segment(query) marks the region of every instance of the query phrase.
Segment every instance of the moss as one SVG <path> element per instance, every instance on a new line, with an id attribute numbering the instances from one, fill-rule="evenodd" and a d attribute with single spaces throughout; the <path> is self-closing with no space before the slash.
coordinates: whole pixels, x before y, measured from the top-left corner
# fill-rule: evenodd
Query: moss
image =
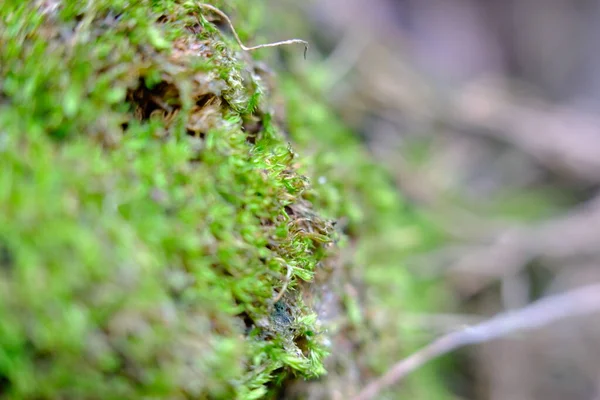
<path id="1" fill-rule="evenodd" d="M 0 10 L 0 170 L 0 370 L 0 396 L 17 399 L 68 398 L 263 398 L 289 375 L 312 377 L 324 374 L 323 359 L 326 353 L 319 323 L 305 296 L 307 285 L 328 260 L 336 236 L 330 222 L 311 209 L 312 190 L 307 179 L 297 171 L 297 158 L 271 119 L 269 91 L 248 55 L 240 52 L 212 23 L 217 21 L 190 1 L 7 1 Z M 257 5 L 241 1 L 213 2 L 227 11 L 236 10 L 242 37 L 252 30 Z"/>
<path id="2" fill-rule="evenodd" d="M 331 393 L 353 393 L 377 375 L 382 374 L 397 360 L 419 348 L 425 340 L 421 332 L 411 330 L 404 321 L 403 314 L 428 311 L 444 300 L 445 293 L 436 282 L 421 278 L 407 267 L 406 261 L 409 256 L 437 245 L 444 239 L 444 235 L 406 202 L 383 167 L 378 165 L 355 135 L 344 126 L 322 99 L 312 93 L 319 93 L 319 77 L 309 76 L 300 85 L 298 77 L 282 76 L 281 89 L 285 96 L 290 135 L 299 151 L 306 155 L 300 170 L 315 182 L 310 199 L 324 214 L 339 221 L 339 227 L 346 233 L 341 243 L 343 264 L 337 267 L 341 270 L 329 287 L 338 297 L 339 316 L 329 317 L 333 344 L 332 355 L 328 360 L 329 372 L 327 379 L 300 391 L 311 393 L 311 398 L 324 399 L 331 398 Z M 439 365 L 433 364 L 420 369 L 406 380 L 403 385 L 380 395 L 382 399 L 412 398 L 445 399 L 451 398 L 439 376 Z"/>
<path id="3" fill-rule="evenodd" d="M 254 399 L 274 397 L 290 385 L 290 378 L 321 378 L 330 365 L 329 377 L 316 383 L 327 399 L 334 389 L 343 394 L 372 377 L 413 347 L 410 334 L 398 322 L 400 313 L 428 305 L 440 294 L 427 283 L 419 283 L 401 262 L 410 252 L 436 244 L 440 236 L 405 204 L 383 171 L 322 101 L 307 95 L 294 79 L 284 76 L 276 83 L 248 54 L 241 52 L 214 15 L 200 10 L 194 1 L 111 1 L 40 0 L 29 2 L 6 0 L 0 10 L 0 210 L 0 378 L 0 397 L 13 399 L 74 398 L 169 398 Z M 265 14 L 262 1 L 225 0 L 209 2 L 231 15 L 243 41 L 252 38 Z M 443 398 L 434 370 L 426 369 L 389 397 Z M 294 149 L 285 140 L 273 94 L 278 85 L 287 103 L 287 125 Z M 324 362 L 328 348 L 335 353 Z"/>

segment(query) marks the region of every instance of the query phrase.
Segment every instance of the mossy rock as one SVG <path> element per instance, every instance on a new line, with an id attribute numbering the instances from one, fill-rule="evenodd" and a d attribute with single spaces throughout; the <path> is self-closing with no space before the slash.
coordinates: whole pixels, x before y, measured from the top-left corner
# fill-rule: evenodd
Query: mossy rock
<path id="1" fill-rule="evenodd" d="M 324 374 L 325 338 L 309 298 L 316 292 L 309 287 L 316 273 L 327 274 L 336 239 L 333 223 L 314 210 L 310 200 L 317 196 L 307 179 L 298 172 L 296 155 L 273 120 L 268 74 L 216 28 L 217 18 L 191 1 L 33 1 L 7 0 L 0 9 L 0 313 L 0 397 L 10 399 L 109 399 L 166 398 L 259 399 L 276 393 L 278 385 L 289 376 L 314 377 Z M 213 3 L 229 12 L 247 6 L 245 0 Z"/>

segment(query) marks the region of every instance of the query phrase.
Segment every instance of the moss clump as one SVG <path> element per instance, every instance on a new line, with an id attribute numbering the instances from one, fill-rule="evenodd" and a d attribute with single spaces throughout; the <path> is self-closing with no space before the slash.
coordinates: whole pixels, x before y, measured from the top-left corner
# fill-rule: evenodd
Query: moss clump
<path id="1" fill-rule="evenodd" d="M 316 383 L 307 384 L 303 382 L 289 390 L 289 399 L 330 399 L 335 395 L 350 398 L 371 380 L 387 371 L 394 363 L 423 345 L 427 340 L 422 331 L 408 329 L 403 315 L 430 309 L 443 300 L 444 293 L 439 284 L 420 277 L 406 267 L 406 257 L 437 245 L 445 236 L 405 201 L 384 169 L 375 162 L 358 138 L 337 119 L 335 113 L 319 95 L 319 71 L 311 72 L 300 86 L 298 76 L 281 76 L 281 90 L 285 95 L 290 136 L 299 150 L 305 155 L 300 170 L 315 183 L 309 199 L 323 214 L 339 221 L 338 226 L 345 234 L 340 244 L 342 254 L 333 279 L 328 280 L 327 288 L 337 298 L 328 302 L 319 312 L 330 326 L 329 332 L 332 342 L 331 356 L 327 359 L 328 375 Z M 451 397 L 439 376 L 439 365 L 431 363 L 410 376 L 400 385 L 379 395 L 380 399 L 418 398 L 435 399 L 447 399 Z"/>
<path id="2" fill-rule="evenodd" d="M 0 8 L 0 283 L 0 396 L 13 399 L 263 398 L 289 374 L 307 377 L 322 375 L 325 350 L 316 316 L 305 300 L 306 286 L 326 260 L 335 236 L 331 224 L 312 211 L 309 181 L 297 172 L 295 155 L 274 125 L 269 108 L 269 90 L 251 59 L 231 45 L 212 24 L 214 18 L 189 1 L 7 1 Z M 214 4 L 239 11 L 249 6 L 242 0 Z"/>

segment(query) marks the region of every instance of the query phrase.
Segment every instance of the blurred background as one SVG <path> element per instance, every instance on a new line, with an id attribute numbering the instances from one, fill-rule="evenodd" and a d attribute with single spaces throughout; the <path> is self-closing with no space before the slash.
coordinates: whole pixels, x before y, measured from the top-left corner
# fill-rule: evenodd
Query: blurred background
<path id="1" fill-rule="evenodd" d="M 600 280 L 600 116 L 596 111 L 600 104 L 600 0 L 315 0 L 311 1 L 271 0 L 270 37 L 301 37 L 311 43 L 308 61 L 280 54 L 280 69 L 294 75 L 314 97 L 322 100 L 363 141 L 374 158 L 385 167 L 399 192 L 445 234 L 443 244 L 430 251 L 411 254 L 403 264 L 419 278 L 440 282 L 446 294 L 434 310 L 397 317 L 422 333 L 423 342 L 503 311 L 524 307 L 537 299 Z M 600 399 L 600 319 L 581 318 L 557 323 L 535 332 L 465 349 L 454 354 L 443 383 L 451 398 L 507 400 L 534 399 Z"/>

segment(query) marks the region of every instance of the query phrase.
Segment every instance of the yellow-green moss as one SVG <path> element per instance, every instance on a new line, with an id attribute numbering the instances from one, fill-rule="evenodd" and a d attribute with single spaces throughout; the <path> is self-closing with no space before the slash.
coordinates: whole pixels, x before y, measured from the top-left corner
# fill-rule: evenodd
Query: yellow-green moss
<path id="1" fill-rule="evenodd" d="M 427 341 L 427 337 L 417 334 L 404 323 L 404 315 L 431 309 L 443 299 L 444 293 L 436 282 L 424 279 L 406 267 L 406 257 L 437 245 L 445 236 L 406 202 L 383 167 L 376 163 L 355 134 L 344 126 L 324 101 L 311 93 L 319 93 L 318 78 L 305 80 L 303 88 L 296 77 L 281 76 L 281 91 L 285 94 L 290 135 L 299 151 L 305 155 L 301 170 L 315 183 L 310 199 L 323 214 L 340 221 L 339 226 L 343 231 L 342 252 L 350 254 L 344 257 L 346 264 L 338 267 L 344 270 L 329 287 L 339 295 L 343 316 L 331 331 L 333 343 L 330 365 L 335 365 L 335 370 L 309 390 L 315 399 L 328 399 L 334 391 L 347 394 L 358 389 L 376 376 L 384 373 L 395 362 L 414 351 Z M 420 399 L 447 399 L 451 398 L 440 377 L 438 364 L 432 364 L 422 368 L 398 386 L 379 395 L 381 399 L 415 398 Z"/>
<path id="2" fill-rule="evenodd" d="M 260 399 L 275 395 L 289 376 L 314 377 L 324 375 L 325 339 L 336 340 L 336 326 L 326 333 L 315 312 L 324 294 L 342 304 L 345 341 L 353 344 L 351 357 L 367 378 L 381 372 L 412 345 L 398 323 L 403 312 L 429 301 L 428 284 L 419 284 L 401 263 L 406 253 L 436 242 L 435 232 L 406 206 L 386 175 L 322 102 L 307 95 L 292 78 L 277 81 L 287 102 L 287 126 L 301 157 L 295 155 L 274 121 L 269 77 L 229 37 L 217 30 L 215 16 L 201 10 L 194 1 L 63 0 L 5 1 L 0 9 L 0 323 L 0 399 L 110 399 L 163 398 Z M 242 40 L 251 39 L 264 13 L 263 2 L 242 0 L 209 1 L 232 16 Z M 408 393 L 415 398 L 442 398 L 440 383 L 430 370 L 417 375 Z M 329 256 L 338 238 L 329 219 L 337 219 L 348 264 Z M 325 284 L 309 285 L 317 274 L 325 275 Z M 326 281 L 333 263 L 338 274 L 331 284 Z"/>
<path id="3" fill-rule="evenodd" d="M 12 399 L 262 398 L 289 374 L 310 377 L 323 374 L 324 348 L 316 315 L 303 300 L 300 282 L 309 282 L 327 256 L 335 236 L 331 224 L 311 210 L 308 181 L 295 170 L 295 155 L 272 122 L 268 107 L 268 87 L 262 83 L 250 59 L 223 37 L 211 23 L 213 17 L 187 1 L 7 1 L 0 10 L 0 385 L 0 397 Z M 237 15 L 252 9 L 243 1 L 214 2 Z M 242 35 L 252 29 L 241 22 Z"/>

